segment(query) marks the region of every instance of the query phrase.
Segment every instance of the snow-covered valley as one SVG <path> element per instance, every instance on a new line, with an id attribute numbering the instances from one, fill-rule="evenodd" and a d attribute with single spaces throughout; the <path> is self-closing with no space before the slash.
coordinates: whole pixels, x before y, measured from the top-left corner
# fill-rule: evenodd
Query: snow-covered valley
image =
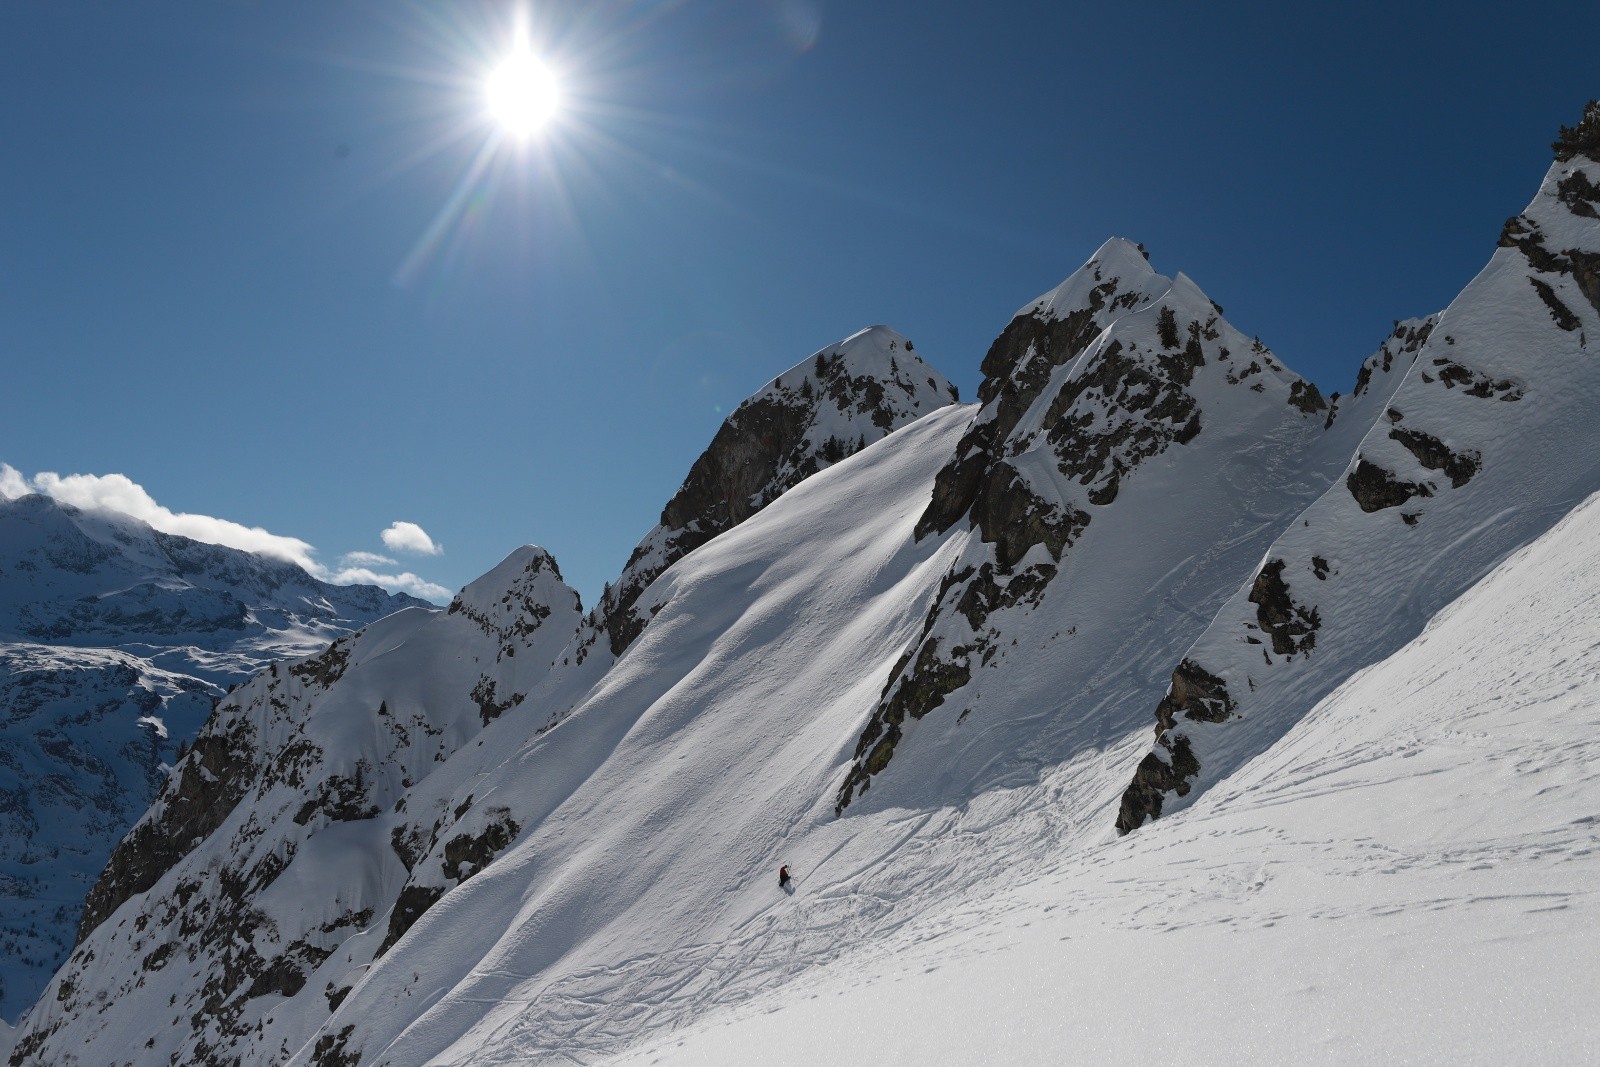
<path id="1" fill-rule="evenodd" d="M 13 1064 L 418 1064 L 1280 1060 L 1533 1062 L 1593 1058 L 1597 1049 L 1600 648 L 1600 461 L 1592 428 L 1600 422 L 1600 305 L 1600 106 L 1554 166 L 1478 277 L 1439 315 L 1403 322 L 1355 371 L 1352 393 L 1324 398 L 1181 274 L 1160 274 L 1137 244 L 1112 238 L 1066 281 L 1020 309 L 989 350 L 977 402 L 965 406 L 901 333 L 873 326 L 805 358 L 732 413 L 599 604 L 586 615 L 548 552 L 526 545 L 462 591 L 446 612 L 400 611 L 315 653 L 265 668 L 222 699 L 90 892 L 76 947 L 19 1027 Z"/>

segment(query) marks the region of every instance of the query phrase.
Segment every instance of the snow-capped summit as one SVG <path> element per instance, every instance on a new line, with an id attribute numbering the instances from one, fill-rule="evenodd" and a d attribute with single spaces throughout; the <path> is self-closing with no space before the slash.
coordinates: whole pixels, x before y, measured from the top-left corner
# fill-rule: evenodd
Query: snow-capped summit
<path id="1" fill-rule="evenodd" d="M 917 536 L 960 534 L 965 518 L 972 534 L 944 577 L 918 637 L 892 672 L 875 712 L 855 744 L 853 764 L 838 791 L 841 812 L 886 773 L 925 797 L 928 782 L 943 782 L 943 797 L 955 801 L 1081 745 L 1085 733 L 1122 729 L 1121 706 L 1095 708 L 1089 726 L 1061 705 L 1062 695 L 1104 685 L 1108 672 L 1132 686 L 1136 647 L 1151 654 L 1195 628 L 1195 612 L 1219 600 L 1288 516 L 1331 479 L 1334 467 L 1321 444 L 1328 406 L 1316 389 L 1283 366 L 1264 345 L 1241 334 L 1190 278 L 1158 275 L 1135 244 L 1115 238 L 1055 290 L 1024 306 L 988 352 L 981 410 L 939 475 Z M 1177 588 L 1192 610 L 1163 618 L 1139 598 L 1168 599 Z M 1021 666 L 1047 646 L 1054 665 L 1048 674 Z M 914 727 L 912 766 L 900 771 Z"/>
<path id="2" fill-rule="evenodd" d="M 1124 794 L 1117 825 L 1124 832 L 1184 804 L 1281 738 L 1317 701 L 1354 672 L 1402 647 L 1439 610 L 1515 550 L 1538 537 L 1600 486 L 1600 462 L 1589 445 L 1600 415 L 1600 106 L 1591 105 L 1578 129 L 1564 130 L 1553 163 L 1529 208 L 1508 221 L 1489 264 L 1441 315 L 1411 328 L 1400 348 L 1408 359 L 1403 383 L 1379 409 L 1339 480 L 1284 531 L 1172 673 L 1169 690 L 1156 707 L 1157 739 Z"/>
<path id="3" fill-rule="evenodd" d="M 603 634 L 613 656 L 620 656 L 648 621 L 635 610 L 636 600 L 655 578 L 690 551 L 750 517 L 805 478 L 862 449 L 904 425 L 959 399 L 956 388 L 920 358 L 909 338 L 886 326 L 875 324 L 815 353 L 748 398 L 727 418 L 664 509 L 659 525 L 638 544 L 622 573 L 592 612 L 590 646 Z"/>

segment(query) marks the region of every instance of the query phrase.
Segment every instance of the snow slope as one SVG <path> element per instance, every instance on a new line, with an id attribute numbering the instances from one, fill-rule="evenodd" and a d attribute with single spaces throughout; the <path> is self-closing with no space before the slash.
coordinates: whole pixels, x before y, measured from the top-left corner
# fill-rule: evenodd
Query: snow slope
<path id="1" fill-rule="evenodd" d="M 13 1020 L 29 1005 L 68 953 L 86 893 L 116 844 L 152 802 L 181 746 L 191 741 L 227 685 L 239 683 L 277 657 L 307 654 L 372 620 L 420 601 L 369 586 L 336 586 L 318 581 L 294 565 L 159 532 L 127 515 L 78 509 L 38 494 L 0 500 L 0 1014 Z"/>
<path id="2" fill-rule="evenodd" d="M 524 810 L 484 799 L 476 760 L 496 765 L 560 721 L 603 676 L 612 656 L 607 646 L 590 656 L 598 630 L 592 623 L 574 637 L 576 600 L 563 586 L 514 596 L 526 618 L 499 629 L 528 631 L 527 617 L 540 619 L 538 654 L 456 624 L 516 580 L 509 563 L 470 586 L 442 621 L 420 628 L 400 616 L 285 673 L 260 677 L 225 702 L 156 808 L 119 851 L 90 900 L 78 958 L 115 962 L 142 976 L 149 953 L 183 941 L 200 962 L 171 977 L 192 1015 L 190 1034 L 172 1032 L 184 1058 L 226 1058 L 254 1039 L 252 1027 L 297 994 L 296 1011 L 278 1010 L 277 1040 L 298 1047 L 351 983 L 338 958 L 319 969 L 329 949 L 362 928 L 375 934 L 353 938 L 355 951 L 378 957 L 442 896 L 481 870 L 531 818 Z M 885 327 L 873 327 L 821 351 L 784 375 L 732 415 L 666 511 L 662 530 L 701 539 L 738 525 L 804 477 L 952 399 L 953 390 L 913 354 L 909 341 Z M 279 894 L 278 885 L 313 886 L 326 905 L 296 914 L 257 913 L 254 897 Z M 525 782 L 556 791 L 591 767 L 588 753 L 534 767 Z M 158 890 L 137 916 L 138 935 L 128 944 L 102 919 L 130 900 L 140 906 L 151 888 Z M 166 1009 L 167 994 L 144 1003 L 125 988 L 121 997 L 143 1025 Z M 650 578 L 693 545 L 665 544 L 666 559 L 642 568 L 638 552 L 627 573 Z M 272 931 L 241 952 L 229 933 L 229 924 Z M 363 650 L 381 646 L 386 666 L 367 668 Z M 331 829 L 315 814 L 300 820 L 301 806 L 333 812 Z M 483 727 L 503 716 L 485 735 L 491 741 L 459 751 Z M 496 670 L 451 669 L 447 663 L 488 664 Z M 317 838 L 339 840 L 332 862 Z M 650 621 L 660 603 L 643 601 L 641 619 Z M 210 914 L 198 931 L 188 918 L 196 909 Z M 565 644 L 560 672 L 542 677 Z M 215 877 L 225 867 L 242 872 L 233 882 Z M 185 899 L 184 909 L 169 905 L 173 892 Z M 524 672 L 507 674 L 513 655 Z"/>
<path id="3" fill-rule="evenodd" d="M 1434 900 L 1462 908 L 1525 953 L 1563 916 L 1495 925 L 1568 868 L 1541 868 L 1516 836 L 1552 829 L 1581 876 L 1589 852 L 1592 721 L 1530 734 L 1486 728 L 1484 759 L 1558 761 L 1546 783 L 1512 780 L 1512 812 L 1483 816 L 1449 731 L 1494 682 L 1452 694 L 1456 649 L 1429 649 L 1429 664 L 1322 696 L 1399 649 L 1435 611 L 1547 528 L 1584 488 L 1593 459 L 1585 310 L 1599 298 L 1580 205 L 1600 202 L 1586 166 L 1553 176 L 1553 201 L 1507 225 L 1506 249 L 1444 316 L 1407 323 L 1363 367 L 1352 395 L 1333 406 L 1225 320 L 1191 280 L 1155 274 L 1137 246 L 1114 240 L 1060 287 L 1021 310 L 985 359 L 976 409 L 945 407 L 856 443 L 794 483 L 785 441 L 841 362 L 823 354 L 749 425 L 730 419 L 648 539 L 625 596 L 611 596 L 562 651 L 543 643 L 567 610 L 558 585 L 514 595 L 524 564 L 488 577 L 441 622 L 400 615 L 225 701 L 149 816 L 119 850 L 89 905 L 82 941 L 25 1022 L 13 1062 L 292 1063 L 311 1066 L 591 1062 L 653 1045 L 748 1002 L 790 1002 L 805 982 L 849 1004 L 858 1044 L 834 1055 L 883 1058 L 951 1033 L 957 979 L 917 978 L 939 1020 L 883 991 L 903 962 L 1014 954 L 979 977 L 1045 1014 L 1054 980 L 1083 992 L 1072 1026 L 1157 1056 L 1180 1024 L 1211 1038 L 1260 1034 L 1255 1055 L 1286 1049 L 1237 992 L 1276 1002 L 1291 964 L 1327 984 L 1372 972 L 1323 960 L 1335 945 L 1394 945 L 1403 968 L 1418 972 L 1463 943 L 1447 910 L 1391 934 L 1367 893 L 1410 917 Z M 1547 674 L 1504 682 L 1582 718 L 1583 591 L 1542 630 L 1502 601 L 1438 625 L 1478 628 L 1493 611 L 1542 633 L 1577 630 Z M 987 1039 L 1018 1054 L 1042 1054 L 1062 1038 L 1052 1021 L 1005 1016 L 999 993 L 968 992 L 1020 1035 Z M 1132 774 L 1142 816 L 1180 788 L 1197 805 L 1119 841 L 1112 825 Z M 1450 1025 L 1440 1002 L 1454 974 L 1485 983 L 1505 961 L 1412 974 L 1415 1002 Z M 1414 722 L 1430 723 L 1412 757 L 1380 698 L 1398 685 Z M 1474 865 L 1503 844 L 1516 877 L 1498 903 Z M 1075 963 L 1029 939 L 1035 926 L 1089 942 Z M 1160 701 L 1172 763 L 1149 753 L 1149 709 Z M 1392 1021 L 1395 996 L 1329 1000 Z M 1204 665 L 1174 659 L 1243 624 Z M 890 392 L 881 377 L 845 375 L 864 400 Z M 1545 970 L 1593 978 L 1572 947 Z M 1526 570 L 1587 558 L 1565 542 Z M 1587 1039 L 1572 1023 L 1549 1028 L 1565 1049 Z M 1286 963 L 1265 975 L 1234 944 Z M 779 864 L 795 873 L 794 895 L 773 883 Z"/>
<path id="4" fill-rule="evenodd" d="M 750 517 L 802 480 L 926 414 L 959 399 L 957 389 L 918 356 L 911 341 L 885 325 L 867 327 L 800 362 L 743 402 L 725 421 L 663 511 L 660 523 L 638 544 L 617 581 L 607 587 L 573 653 L 580 664 L 603 636 L 605 642 L 596 667 L 603 669 L 635 640 L 648 619 L 637 611 L 636 601 L 659 575 L 688 552 Z"/>
<path id="5" fill-rule="evenodd" d="M 1432 615 L 1514 550 L 1540 535 L 1600 486 L 1600 454 L 1592 445 L 1600 417 L 1600 151 L 1556 161 L 1527 210 L 1507 222 L 1499 247 L 1486 267 L 1438 318 L 1397 391 L 1349 460 L 1348 472 L 1284 532 L 1177 667 L 1169 694 L 1157 706 L 1158 740 L 1125 794 L 1117 825 L 1125 831 L 1178 806 L 1273 744 L 1320 698 L 1358 669 L 1388 654 L 1414 636 Z"/>
<path id="6" fill-rule="evenodd" d="M 1428 1062 L 1523 1064 L 1592 1062 L 1600 1056 L 1600 581 L 1600 497 L 1593 498 L 1446 608 L 1410 644 L 1351 679 L 1294 725 L 1274 748 L 1208 790 L 1191 807 L 1129 836 L 1002 870 L 958 904 L 930 913 L 895 936 L 799 976 L 794 984 L 655 1038 L 608 1063 L 709 1066 L 746 1063 L 813 1064 Z"/>

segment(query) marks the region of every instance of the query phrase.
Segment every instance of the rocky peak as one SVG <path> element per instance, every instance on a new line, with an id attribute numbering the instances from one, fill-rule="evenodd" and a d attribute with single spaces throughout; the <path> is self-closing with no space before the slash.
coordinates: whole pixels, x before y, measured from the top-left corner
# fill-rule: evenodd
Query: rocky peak
<path id="1" fill-rule="evenodd" d="M 1581 154 L 1592 161 L 1600 162 L 1600 100 L 1590 100 L 1578 124 L 1573 127 L 1561 126 L 1557 139 L 1552 145 L 1556 161 L 1569 162 Z"/>
<path id="2" fill-rule="evenodd" d="M 1542 534 L 1577 501 L 1600 488 L 1590 454 L 1570 446 L 1593 435 L 1600 382 L 1587 334 L 1600 328 L 1600 110 L 1592 102 L 1578 127 L 1562 128 L 1554 162 L 1530 205 L 1507 222 L 1490 263 L 1441 315 L 1404 323 L 1360 372 L 1351 407 L 1339 416 L 1367 426 L 1338 480 L 1276 539 L 1255 572 L 1184 656 L 1156 713 L 1156 738 L 1124 791 L 1116 827 L 1125 834 L 1194 796 L 1278 740 L 1336 684 L 1415 637 L 1422 623 L 1509 554 Z M 1378 385 L 1391 368 L 1405 375 L 1392 392 Z"/>
<path id="3" fill-rule="evenodd" d="M 988 352 L 980 413 L 935 481 L 931 502 L 915 528 L 919 539 L 946 532 L 966 517 L 974 536 L 941 585 L 918 638 L 891 674 L 875 713 L 857 741 L 854 762 L 837 794 L 839 812 L 885 770 L 909 724 L 961 696 L 983 671 L 999 670 L 1008 656 L 998 620 L 1038 612 L 1066 562 L 1108 509 L 1121 509 L 1130 490 L 1141 502 L 1128 505 L 1138 512 L 1183 514 L 1234 493 L 1236 477 L 1264 485 L 1299 480 L 1325 427 L 1327 404 L 1315 387 L 1284 367 L 1266 347 L 1227 324 L 1220 307 L 1186 276 L 1165 277 L 1153 271 L 1139 246 L 1115 238 L 1057 289 L 1022 308 Z M 1278 454 L 1269 470 L 1245 472 L 1236 442 L 1259 436 Z M 1140 473 L 1152 464 L 1165 471 L 1140 493 Z M 1210 552 L 1212 547 L 1196 543 L 1188 552 Z"/>
<path id="4" fill-rule="evenodd" d="M 610 587 L 592 615 L 590 645 L 604 631 L 613 655 L 621 655 L 648 622 L 634 610 L 638 598 L 654 579 L 690 551 L 749 518 L 805 478 L 849 456 L 904 425 L 959 399 L 956 388 L 920 358 L 909 338 L 886 326 L 876 325 L 860 331 L 798 363 L 741 404 L 724 422 L 663 511 L 660 524 L 635 549 L 618 581 Z"/>

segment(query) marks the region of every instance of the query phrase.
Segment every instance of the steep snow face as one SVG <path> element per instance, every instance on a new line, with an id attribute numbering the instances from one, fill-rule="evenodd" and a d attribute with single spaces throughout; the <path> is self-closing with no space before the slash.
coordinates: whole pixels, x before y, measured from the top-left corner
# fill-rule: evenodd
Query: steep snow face
<path id="1" fill-rule="evenodd" d="M 225 685 L 242 681 L 275 657 L 306 654 L 370 621 L 421 601 L 368 586 L 346 587 L 322 583 L 291 564 L 165 534 L 125 515 L 81 510 L 36 494 L 0 501 L 0 1014 L 13 1019 L 29 1005 L 71 947 L 84 896 L 115 846 L 153 800 L 180 748 L 193 738 Z"/>
<path id="2" fill-rule="evenodd" d="M 614 657 L 631 645 L 649 619 L 636 610 L 636 600 L 662 572 L 693 549 L 749 518 L 802 480 L 930 412 L 958 400 L 957 389 L 916 354 L 911 340 L 882 325 L 869 327 L 811 355 L 742 403 L 726 420 L 663 511 L 660 524 L 638 544 L 621 575 L 592 614 L 590 630 L 576 652 L 580 662 L 603 635 Z"/>
<path id="3" fill-rule="evenodd" d="M 465 880 L 492 857 L 495 830 L 486 831 L 459 857 L 459 841 L 429 839 L 443 813 L 405 805 L 406 792 L 495 719 L 513 709 L 549 668 L 577 628 L 581 606 L 547 553 L 529 545 L 461 592 L 445 613 L 404 610 L 334 644 L 317 656 L 269 668 L 226 697 L 172 773 L 155 803 L 116 850 L 87 900 L 76 949 L 46 999 L 31 1015 L 18 1054 L 25 1062 L 57 1062 L 64 1047 L 79 1048 L 76 1034 L 57 1049 L 49 1040 L 70 1016 L 93 1017 L 90 1059 L 116 1060 L 145 1044 L 127 1028 L 158 1029 L 161 1061 L 225 1064 L 249 1056 L 275 1060 L 278 1048 L 259 1045 L 257 1027 L 290 997 L 317 1004 L 313 1019 L 327 1012 L 333 990 L 307 979 L 349 936 L 370 930 L 409 886 L 408 866 L 439 851 L 455 860 L 450 884 Z M 118 1004 L 110 1013 L 100 1011 L 98 998 L 111 995 Z M 495 808 L 473 813 L 495 827 Z"/>
<path id="4" fill-rule="evenodd" d="M 1291 1062 L 1580 1063 L 1600 1057 L 1593 993 L 1600 983 L 1600 646 L 1600 497 L 1592 499 L 1441 612 L 1415 640 L 1331 693 L 1264 754 L 1207 791 L 1193 806 L 1126 837 L 1065 854 L 1049 848 L 971 888 L 964 898 L 749 1003 L 691 1016 L 609 1063 L 663 1067 L 743 1067 L 759 1049 L 792 1063 L 1286 1063 Z M 1204 995 L 1165 995 L 1152 1010 L 1151 983 L 1196 985 Z"/>
<path id="5" fill-rule="evenodd" d="M 872 787 L 885 804 L 925 803 L 932 782 L 940 799 L 954 803 L 996 785 L 1036 777 L 1039 769 L 1113 744 L 1137 723 L 1136 705 L 1159 675 L 1154 665 L 1175 644 L 1184 645 L 1244 576 L 1274 534 L 1332 480 L 1349 446 L 1329 448 L 1329 408 L 1316 389 L 1283 367 L 1265 347 L 1239 333 L 1189 278 L 1156 275 L 1136 245 L 1114 238 L 1058 289 L 1021 309 L 985 359 L 984 406 L 940 474 L 917 532 L 926 537 L 969 526 L 972 535 L 946 575 L 919 634 L 897 665 L 854 749 L 855 760 L 835 797 L 840 812 Z M 1388 376 L 1382 375 L 1364 391 L 1378 394 Z"/>
<path id="6" fill-rule="evenodd" d="M 1158 740 L 1125 793 L 1117 825 L 1125 832 L 1175 807 L 1271 746 L 1318 700 L 1351 673 L 1392 652 L 1414 636 L 1433 614 L 1514 550 L 1534 539 L 1600 485 L 1600 458 L 1589 444 L 1600 416 L 1600 162 L 1593 149 L 1556 161 L 1526 212 L 1507 221 L 1498 252 L 1423 338 L 1409 373 L 1351 459 L 1344 477 L 1284 531 L 1181 662 L 1156 710 Z"/>
<path id="7" fill-rule="evenodd" d="M 827 784 L 949 560 L 941 544 L 911 538 L 934 472 L 970 418 L 971 409 L 945 408 L 804 481 L 755 516 L 675 563 L 639 602 L 654 618 L 632 647 L 553 729 L 539 691 L 567 692 L 555 675 L 481 729 L 480 707 L 465 694 L 496 656 L 461 626 L 488 597 L 462 596 L 462 610 L 418 624 L 397 615 L 323 657 L 256 679 L 225 702 L 162 799 L 121 851 L 134 858 L 182 841 L 168 869 L 119 873 L 103 914 L 27 1021 L 20 1046 L 25 1062 L 52 1062 L 68 1050 L 89 1063 L 137 1054 L 150 1062 L 275 1062 L 291 1052 L 307 1063 L 423 1062 L 496 1014 L 503 994 L 544 1008 L 587 998 L 610 967 L 644 998 L 666 995 L 724 943 L 736 954 L 773 935 L 770 876 L 785 841 L 833 824 Z M 594 1004 L 578 1004 L 564 1022 L 532 1022 L 538 1048 L 615 1047 L 616 1031 Z M 390 722 L 405 723 L 416 748 L 400 766 L 358 757 Z M 797 871 L 813 869 L 831 852 L 842 869 L 861 860 L 846 836 L 796 847 Z M 436 768 L 426 730 L 410 724 L 415 715 L 465 740 Z M 423 659 L 418 642 L 428 632 L 459 633 L 461 644 Z M 203 806 L 208 790 L 251 781 L 249 796 Z M 323 792 L 314 776 L 339 780 L 299 824 L 300 805 Z M 432 680 L 458 653 L 468 660 L 449 685 Z M 200 811 L 231 811 L 214 827 L 189 827 Z M 301 731 L 321 755 L 291 762 Z M 500 665 L 534 660 L 520 648 Z M 381 685 L 359 677 L 392 669 Z"/>
<path id="8" fill-rule="evenodd" d="M 615 588 L 628 592 L 625 606 L 615 593 L 582 630 L 576 628 L 576 597 L 563 586 L 546 586 L 555 565 L 540 553 L 519 553 L 462 592 L 439 623 L 402 614 L 296 667 L 259 678 L 221 708 L 151 814 L 121 847 L 89 901 L 78 956 L 99 970 L 123 926 L 105 921 L 121 907 L 144 929 L 163 930 L 195 959 L 175 980 L 199 1021 L 181 1042 L 182 1057 L 230 1061 L 268 993 L 294 1001 L 275 1012 L 285 1028 L 276 1039 L 297 1048 L 354 981 L 347 958 L 381 959 L 425 912 L 504 850 L 531 816 L 484 800 L 476 781 L 585 701 L 614 661 L 609 640 L 591 656 L 605 620 L 642 603 L 638 628 L 662 607 L 649 584 L 692 548 L 744 521 L 809 475 L 954 399 L 955 389 L 918 359 L 908 339 L 875 326 L 814 354 L 740 407 L 698 462 Z M 228 923 L 255 930 L 262 921 L 249 900 L 290 882 L 315 888 L 326 905 L 311 910 L 313 928 L 291 918 L 274 919 L 271 936 L 240 952 Z M 553 791 L 582 778 L 605 753 L 542 764 L 535 779 Z M 206 890 L 207 921 L 176 920 L 210 869 L 248 872 Z M 360 862 L 325 863 L 317 838 L 353 845 Z M 137 977 L 146 964 L 128 949 L 111 965 Z M 38 1048 L 73 1007 L 32 1031 Z M 68 989 L 88 981 L 80 965 L 68 965 Z M 468 744 L 486 726 L 498 742 Z M 351 948 L 312 974 L 347 938 Z M 337 828 L 319 831 L 318 812 L 327 812 Z M 338 737 L 325 736 L 332 721 L 345 721 Z M 546 673 L 559 652 L 561 670 Z"/>

